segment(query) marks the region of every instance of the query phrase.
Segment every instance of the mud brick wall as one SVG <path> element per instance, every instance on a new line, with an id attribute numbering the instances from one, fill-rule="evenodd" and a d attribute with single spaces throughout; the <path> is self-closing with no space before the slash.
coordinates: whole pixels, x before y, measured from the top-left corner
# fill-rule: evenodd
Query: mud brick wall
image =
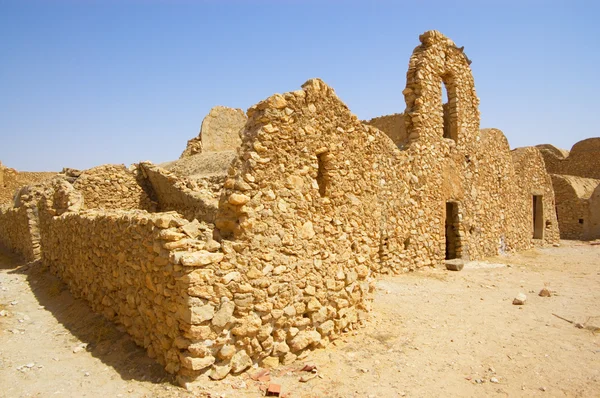
<path id="1" fill-rule="evenodd" d="M 74 188 L 80 191 L 84 197 L 84 205 L 86 209 L 103 209 L 112 210 L 121 209 L 126 210 L 141 209 L 150 211 L 154 211 L 156 206 L 144 189 L 133 172 L 129 170 L 123 165 L 103 165 L 83 171 L 73 184 Z"/>

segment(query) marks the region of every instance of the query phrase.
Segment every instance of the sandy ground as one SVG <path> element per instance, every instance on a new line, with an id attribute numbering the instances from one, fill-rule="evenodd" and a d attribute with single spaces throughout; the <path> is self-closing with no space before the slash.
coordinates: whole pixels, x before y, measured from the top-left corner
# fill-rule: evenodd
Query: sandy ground
<path id="1" fill-rule="evenodd" d="M 600 327 L 600 247 L 581 242 L 563 242 L 561 247 L 541 249 L 473 264 L 459 272 L 431 269 L 378 280 L 372 315 L 367 325 L 345 335 L 325 349 L 315 351 L 293 365 L 270 371 L 270 382 L 282 385 L 283 397 L 417 397 L 448 396 L 600 397 L 600 335 L 593 327 Z M 0 256 L 0 397 L 262 397 L 267 383 L 250 379 L 259 369 L 218 382 L 204 380 L 201 387 L 189 392 L 173 384 L 173 380 L 117 327 L 91 312 L 84 302 L 73 298 L 61 282 L 35 265 L 23 265 L 5 255 Z M 298 380 L 313 373 L 299 371 L 306 363 L 316 366 L 316 377 L 303 383 Z M 513 298 L 520 293 L 528 295 L 524 306 L 512 305 Z M 537 293 L 545 286 L 555 293 L 550 297 L 539 297 Z M 581 324 L 581 329 L 553 314 Z"/>

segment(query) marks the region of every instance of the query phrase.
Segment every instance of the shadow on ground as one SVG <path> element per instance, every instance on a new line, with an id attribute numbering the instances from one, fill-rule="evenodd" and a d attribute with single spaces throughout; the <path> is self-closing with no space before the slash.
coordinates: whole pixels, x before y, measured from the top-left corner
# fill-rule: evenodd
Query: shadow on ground
<path id="1" fill-rule="evenodd" d="M 4 250 L 0 249 L 0 270 L 13 269 L 8 274 L 21 274 L 26 275 L 27 281 L 38 303 L 53 315 L 57 321 L 69 331 L 72 335 L 83 343 L 87 343 L 86 350 L 94 357 L 116 370 L 123 380 L 133 380 L 157 383 L 167 382 L 175 384 L 174 377 L 166 372 L 162 366 L 146 355 L 145 349 L 137 345 L 122 326 L 110 322 L 101 315 L 94 313 L 85 301 L 74 297 L 69 291 L 66 284 L 43 267 L 40 262 L 24 263 Z"/>

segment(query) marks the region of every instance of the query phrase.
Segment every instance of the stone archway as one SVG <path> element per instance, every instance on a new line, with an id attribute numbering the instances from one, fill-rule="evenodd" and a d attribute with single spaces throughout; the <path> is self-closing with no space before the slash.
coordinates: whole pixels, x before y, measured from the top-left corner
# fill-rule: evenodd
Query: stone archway
<path id="1" fill-rule="evenodd" d="M 475 92 L 474 81 L 470 67 L 470 61 L 464 52 L 462 47 L 457 47 L 454 42 L 438 31 L 427 31 L 419 37 L 422 44 L 415 49 L 410 60 L 406 87 L 403 92 L 406 103 L 405 121 L 408 138 L 408 146 L 417 141 L 425 140 L 429 141 L 441 137 L 454 140 L 458 145 L 467 145 L 476 136 L 479 129 L 479 100 Z M 448 95 L 448 103 L 443 105 L 442 94 L 442 85 L 445 85 Z"/>

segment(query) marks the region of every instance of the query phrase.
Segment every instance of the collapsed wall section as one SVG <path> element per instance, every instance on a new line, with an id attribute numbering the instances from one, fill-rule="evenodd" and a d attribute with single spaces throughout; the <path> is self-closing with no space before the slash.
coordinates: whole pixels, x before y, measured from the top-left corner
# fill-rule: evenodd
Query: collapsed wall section
<path id="1" fill-rule="evenodd" d="M 178 176 L 162 168 L 148 162 L 144 162 L 140 164 L 143 173 L 147 178 L 156 196 L 158 203 L 158 208 L 162 211 L 176 211 L 189 220 L 197 219 L 201 221 L 213 223 L 217 212 L 218 204 L 218 197 L 222 183 L 213 181 L 209 178 L 205 180 L 191 180 L 188 178 Z"/>

